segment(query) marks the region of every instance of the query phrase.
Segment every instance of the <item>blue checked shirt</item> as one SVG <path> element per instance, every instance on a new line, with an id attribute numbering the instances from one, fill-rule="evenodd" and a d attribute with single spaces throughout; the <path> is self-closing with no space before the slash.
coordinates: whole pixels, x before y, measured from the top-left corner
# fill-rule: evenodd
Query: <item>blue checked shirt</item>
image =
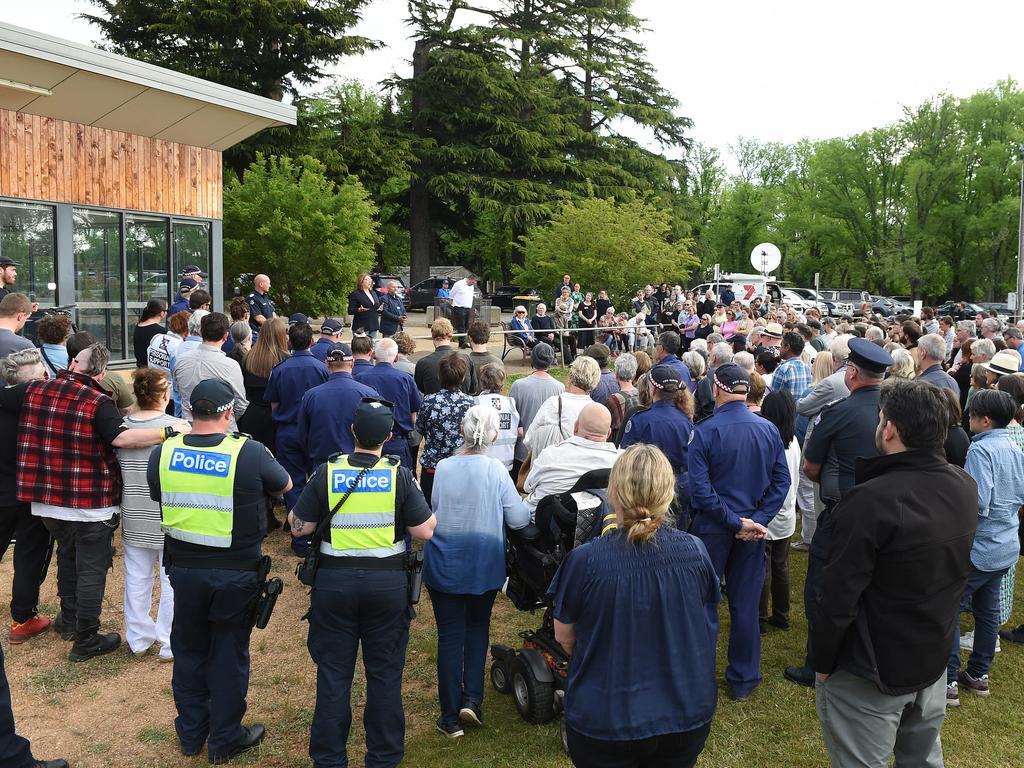
<path id="1" fill-rule="evenodd" d="M 811 368 L 798 357 L 794 357 L 780 363 L 772 377 L 772 391 L 788 390 L 795 399 L 808 388 L 813 386 L 813 376 Z"/>
<path id="2" fill-rule="evenodd" d="M 980 571 L 998 571 L 1015 563 L 1019 556 L 1018 523 L 1017 511 L 1024 502 L 1024 454 L 1009 440 L 1006 429 L 994 429 L 974 435 L 964 469 L 977 482 L 979 498 L 979 521 L 971 554 L 972 564 Z"/>

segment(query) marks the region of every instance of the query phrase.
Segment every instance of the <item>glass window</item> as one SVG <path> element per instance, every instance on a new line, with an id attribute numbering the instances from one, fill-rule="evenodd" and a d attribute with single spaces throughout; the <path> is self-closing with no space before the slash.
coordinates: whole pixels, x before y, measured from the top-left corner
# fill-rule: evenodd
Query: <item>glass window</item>
<path id="1" fill-rule="evenodd" d="M 125 358 L 123 324 L 122 291 L 121 217 L 120 213 L 74 208 L 73 213 L 73 243 L 75 278 L 75 300 L 78 312 L 77 325 L 79 331 L 88 331 L 109 348 L 113 360 Z"/>
<path id="2" fill-rule="evenodd" d="M 183 267 L 190 265 L 198 265 L 203 273 L 210 275 L 210 222 L 195 222 L 175 221 L 172 226 L 173 230 L 173 273 L 176 289 Z M 203 288 L 209 291 L 211 283 L 208 278 L 204 283 Z"/>
<path id="3" fill-rule="evenodd" d="M 134 326 L 147 302 L 153 298 L 162 298 L 170 303 L 169 282 L 169 260 L 168 219 L 127 215 L 125 225 L 125 242 L 127 301 L 127 321 L 130 327 Z"/>
<path id="4" fill-rule="evenodd" d="M 0 256 L 9 258 L 19 264 L 16 281 L 9 290 L 26 293 L 42 307 L 54 307 L 56 295 L 55 270 L 54 208 L 50 206 L 22 203 L 0 202 Z"/>

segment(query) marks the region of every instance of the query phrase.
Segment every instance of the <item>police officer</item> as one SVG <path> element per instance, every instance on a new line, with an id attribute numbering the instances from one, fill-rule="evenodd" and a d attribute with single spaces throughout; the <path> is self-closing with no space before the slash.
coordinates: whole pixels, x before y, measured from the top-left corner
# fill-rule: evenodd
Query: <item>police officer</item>
<path id="1" fill-rule="evenodd" d="M 302 396 L 298 417 L 298 440 L 304 453 L 304 465 L 307 476 L 337 452 L 349 453 L 355 448 L 351 428 L 356 408 L 361 397 L 378 397 L 378 392 L 358 382 L 351 376 L 354 358 L 351 348 L 347 344 L 339 343 L 326 355 L 326 363 L 329 374 L 328 381 L 312 389 Z"/>
<path id="2" fill-rule="evenodd" d="M 893 364 L 893 359 L 884 349 L 865 339 L 850 338 L 844 381 L 851 395 L 823 408 L 815 418 L 813 432 L 804 447 L 803 469 L 808 478 L 821 484 L 820 493 L 824 507 L 819 517 L 810 548 L 804 595 L 809 639 L 813 631 L 815 607 L 822 588 L 823 569 L 828 556 L 832 530 L 831 511 L 855 483 L 855 467 L 857 459 L 878 456 L 875 438 L 879 417 L 880 385 L 887 368 Z M 785 667 L 784 676 L 792 682 L 812 688 L 815 682 L 813 661 L 809 640 L 804 665 Z"/>
<path id="3" fill-rule="evenodd" d="M 297 501 L 306 477 L 304 451 L 298 437 L 298 416 L 302 398 L 307 391 L 327 381 L 329 375 L 326 365 L 314 357 L 309 350 L 312 339 L 312 329 L 308 323 L 296 322 L 288 327 L 289 344 L 292 349 L 291 355 L 273 368 L 263 398 L 271 404 L 272 418 L 276 426 L 275 455 L 292 477 L 293 487 L 284 500 L 289 510 Z"/>
<path id="4" fill-rule="evenodd" d="M 192 279 L 201 287 L 205 279 L 207 279 L 208 275 L 202 271 L 198 265 L 187 265 L 183 268 L 181 273 L 182 279 Z"/>
<path id="5" fill-rule="evenodd" d="M 374 351 L 374 342 L 370 337 L 363 333 L 358 333 L 354 335 L 350 346 L 352 350 L 354 359 L 352 372 L 353 378 L 361 382 L 363 374 L 373 370 L 374 364 L 372 359 Z"/>
<path id="6" fill-rule="evenodd" d="M 335 319 L 328 318 L 321 324 L 320 333 L 320 337 L 314 345 L 309 349 L 314 357 L 322 362 L 325 362 L 326 355 L 334 345 L 340 341 L 343 329 L 342 323 Z"/>
<path id="7" fill-rule="evenodd" d="M 287 473 L 262 444 L 238 434 L 227 435 L 235 393 L 226 382 L 210 379 L 200 382 L 189 396 L 194 419 L 191 435 L 172 435 L 151 454 L 146 472 L 152 499 L 160 501 L 165 539 L 164 559 L 175 594 L 175 610 L 171 633 L 171 649 L 176 659 L 172 675 L 172 689 L 178 714 L 174 723 L 183 755 L 198 755 L 206 741 L 211 763 L 222 763 L 259 744 L 266 734 L 263 725 L 242 726 L 249 678 L 249 644 L 255 609 L 260 592 L 257 574 L 266 527 L 265 496 L 285 494 L 292 485 Z"/>
<path id="8" fill-rule="evenodd" d="M 382 309 L 380 321 L 380 331 L 383 336 L 393 336 L 400 330 L 407 318 L 405 308 L 397 293 L 398 284 L 392 281 L 387 284 L 386 291 L 381 298 Z"/>
<path id="9" fill-rule="evenodd" d="M 416 417 L 421 405 L 421 396 L 411 375 L 394 367 L 394 362 L 398 354 L 398 345 L 393 339 L 385 338 L 376 344 L 376 365 L 368 368 L 360 376 L 358 382 L 374 389 L 380 396 L 393 404 L 394 426 L 392 437 L 384 447 L 384 454 L 398 457 L 403 467 L 413 471 L 414 465 L 413 453 L 409 444 L 409 438 L 413 431 Z"/>
<path id="10" fill-rule="evenodd" d="M 619 448 L 625 449 L 632 444 L 642 442 L 657 446 L 666 455 L 677 475 L 676 490 L 677 522 L 685 530 L 687 521 L 684 514 L 687 509 L 689 492 L 687 471 L 688 467 L 687 449 L 694 426 L 690 418 L 675 405 L 677 394 L 685 385 L 673 366 L 660 364 L 653 367 L 648 374 L 654 393 L 654 400 L 650 407 L 636 411 L 626 423 Z"/>
<path id="11" fill-rule="evenodd" d="M 415 539 L 430 540 L 436 521 L 410 471 L 392 457 L 381 455 L 382 447 L 392 436 L 393 415 L 389 404 L 375 397 L 360 400 L 351 424 L 355 451 L 336 454 L 316 469 L 289 518 L 294 536 L 311 535 L 320 523 L 330 516 L 329 531 L 319 543 L 320 562 L 311 594 L 308 649 L 317 667 L 317 695 L 311 731 L 309 754 L 317 768 L 348 764 L 346 745 L 351 724 L 350 696 L 357 650 L 361 643 L 366 676 L 365 737 L 367 752 L 364 764 L 381 768 L 399 765 L 403 759 L 405 724 L 401 688 L 410 620 L 415 615 L 408 600 L 406 565 L 406 531 Z"/>
<path id="12" fill-rule="evenodd" d="M 261 274 L 254 278 L 254 291 L 247 296 L 250 312 L 250 324 L 254 333 L 258 333 L 262 325 L 268 320 L 277 317 L 274 305 L 267 294 L 271 284 L 270 279 L 267 275 Z"/>
<path id="13" fill-rule="evenodd" d="M 726 674 L 732 700 L 745 701 L 761 680 L 760 658 L 759 601 L 764 579 L 766 527 L 782 507 L 791 482 L 782 442 L 776 426 L 746 409 L 745 399 L 750 387 L 749 374 L 737 364 L 729 363 L 717 367 L 711 374 L 715 407 L 714 415 L 695 426 L 688 451 L 690 499 L 693 517 L 689 532 L 703 540 L 719 578 L 726 579 L 731 623 Z M 717 605 L 708 605 L 708 619 L 717 634 Z"/>

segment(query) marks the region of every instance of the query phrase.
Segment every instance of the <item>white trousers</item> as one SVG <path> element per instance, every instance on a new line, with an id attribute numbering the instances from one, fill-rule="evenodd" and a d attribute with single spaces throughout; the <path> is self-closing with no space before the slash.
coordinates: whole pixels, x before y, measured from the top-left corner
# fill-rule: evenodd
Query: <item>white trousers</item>
<path id="1" fill-rule="evenodd" d="M 155 643 L 160 643 L 160 657 L 171 659 L 170 636 L 173 614 L 173 591 L 166 573 L 162 565 L 162 550 L 138 547 L 124 544 L 124 610 L 126 630 L 126 640 L 133 653 L 142 653 Z M 160 596 L 156 622 L 151 616 L 154 582 L 154 567 L 160 574 Z"/>
<path id="2" fill-rule="evenodd" d="M 819 500 L 818 489 L 818 484 L 810 480 L 801 467 L 799 473 L 799 478 L 797 490 L 797 502 L 800 509 L 802 518 L 801 529 L 801 542 L 810 546 L 816 528 L 818 516 L 822 508 Z"/>

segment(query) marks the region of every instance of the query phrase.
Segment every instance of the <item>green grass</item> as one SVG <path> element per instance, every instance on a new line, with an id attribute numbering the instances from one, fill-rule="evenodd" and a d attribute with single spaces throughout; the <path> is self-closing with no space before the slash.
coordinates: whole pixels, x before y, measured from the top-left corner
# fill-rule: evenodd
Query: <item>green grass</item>
<path id="1" fill-rule="evenodd" d="M 92 659 L 86 662 L 71 663 L 64 654 L 51 664 L 29 676 L 29 684 L 32 690 L 41 693 L 53 694 L 94 681 L 107 679 L 120 675 L 130 664 L 138 662 L 125 646 L 112 653 Z M 94 693 L 89 697 L 95 697 Z"/>
<path id="2" fill-rule="evenodd" d="M 750 768 L 754 766 L 776 766 L 788 768 L 818 768 L 829 764 L 814 706 L 814 691 L 787 683 L 782 677 L 783 667 L 802 661 L 806 634 L 801 597 L 807 555 L 792 553 L 793 627 L 789 632 L 772 631 L 762 643 L 762 683 L 745 704 L 728 700 L 723 676 L 728 632 L 727 605 L 721 607 L 722 628 L 718 645 L 719 702 L 708 743 L 698 765 L 702 768 Z M 422 615 L 430 608 L 426 605 L 413 625 L 406 674 L 406 710 L 410 720 L 419 724 L 407 740 L 406 764 L 426 768 L 478 768 L 485 766 L 525 768 L 568 768 L 572 763 L 561 754 L 557 722 L 534 727 L 519 718 L 511 697 L 497 693 L 487 684 L 484 707 L 485 728 L 467 731 L 466 738 L 453 742 L 428 729 L 423 733 L 424 720 L 431 724 L 437 716 L 436 690 L 433 686 L 436 639 L 432 623 Z M 965 695 L 960 710 L 949 713 L 942 733 L 947 767 L 952 768 L 1009 768 L 1024 765 L 1019 735 L 1024 702 L 1024 647 L 1007 645 L 992 664 L 993 695 L 987 700 Z M 491 625 L 491 641 L 516 645 L 518 630 L 538 626 L 540 617 L 516 612 L 500 596 Z M 1024 590 L 1018 584 L 1015 620 L 1024 621 Z"/>

